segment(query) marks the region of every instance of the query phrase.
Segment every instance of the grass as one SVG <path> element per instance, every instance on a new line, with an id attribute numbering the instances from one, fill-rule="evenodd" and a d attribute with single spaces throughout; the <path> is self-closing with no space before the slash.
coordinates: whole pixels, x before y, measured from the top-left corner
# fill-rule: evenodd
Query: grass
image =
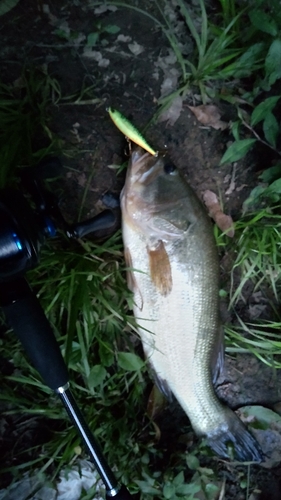
<path id="1" fill-rule="evenodd" d="M 236 327 L 226 325 L 225 328 L 227 343 L 226 349 L 228 353 L 251 353 L 264 363 L 274 369 L 281 369 L 280 354 L 281 350 L 280 331 L 280 322 L 268 321 L 263 321 L 259 323 L 244 323 L 241 318 L 238 317 L 238 321 L 239 325 Z"/>
<path id="2" fill-rule="evenodd" d="M 60 88 L 58 82 L 47 74 L 40 70 L 32 68 L 24 69 L 20 78 L 12 85 L 7 85 L 0 82 L 0 162 L 1 166 L 0 175 L 0 189 L 12 182 L 14 169 L 20 165 L 28 165 L 35 164 L 48 154 L 56 153 L 61 149 L 61 144 L 51 131 L 48 125 L 48 105 L 55 103 L 60 96 Z M 39 148 L 34 146 L 38 143 L 42 146 Z"/>
<path id="3" fill-rule="evenodd" d="M 112 466 L 118 462 L 121 470 L 130 470 L 129 464 L 135 463 L 135 450 L 129 444 L 139 432 L 140 426 L 136 416 L 142 402 L 145 385 L 145 365 L 135 353 L 129 351 L 130 338 L 128 333 L 132 318 L 127 316 L 128 304 L 131 298 L 126 286 L 121 265 L 122 257 L 120 233 L 98 247 L 90 243 L 65 250 L 56 245 L 45 249 L 42 255 L 42 263 L 28 277 L 37 293 L 49 319 L 55 330 L 59 343 L 67 361 L 74 394 L 92 429 L 97 430 L 96 434 L 103 447 L 107 457 Z M 72 430 L 64 410 L 41 380 L 37 373 L 22 354 L 20 347 L 13 336 L 3 338 L 2 353 L 4 358 L 8 356 L 14 368 L 13 374 L 5 377 L 2 381 L 2 390 L 0 399 L 8 405 L 4 414 L 11 415 L 21 412 L 26 415 L 36 415 L 60 422 L 63 428 L 57 437 L 55 432 L 52 441 L 46 445 L 47 451 L 36 460 L 36 466 L 46 462 L 46 455 L 54 458 L 58 469 L 73 458 L 75 448 L 79 442 L 74 430 Z M 4 470 L 15 472 L 16 466 Z M 64 450 L 62 454 L 60 443 L 63 443 Z M 118 448 L 111 445 L 118 441 Z M 29 461 L 25 467 L 31 467 Z"/>
<path id="4" fill-rule="evenodd" d="M 246 305 L 248 300 L 244 295 L 244 288 L 251 283 L 251 295 L 257 291 L 262 290 L 265 301 L 275 319 L 270 321 L 266 320 L 253 321 L 245 323 L 236 313 L 236 325 L 225 325 L 227 340 L 227 351 L 233 353 L 250 352 L 262 361 L 275 369 L 281 367 L 279 357 L 281 350 L 281 345 L 278 332 L 281 327 L 281 320 L 278 309 L 281 281 L 281 217 L 279 213 L 279 205 L 271 208 L 261 208 L 253 212 L 246 213 L 242 218 L 235 223 L 235 234 L 234 241 L 229 242 L 227 237 L 216 229 L 217 244 L 224 252 L 232 254 L 233 263 L 230 275 L 229 308 L 235 311 L 238 304 Z"/>
<path id="5" fill-rule="evenodd" d="M 200 34 L 185 3 L 181 0 L 177 0 L 178 6 L 182 16 L 185 20 L 187 31 L 187 37 L 189 32 L 194 40 L 196 48 L 192 60 L 183 56 L 181 49 L 181 43 L 175 34 L 174 28 L 165 12 L 165 7 L 169 7 L 169 2 L 165 0 L 162 3 L 156 0 L 155 3 L 161 17 L 161 20 L 147 11 L 132 4 L 111 0 L 110 4 L 118 7 L 127 8 L 135 11 L 152 20 L 155 25 L 162 30 L 177 58 L 182 74 L 182 85 L 172 94 L 162 99 L 159 99 L 160 108 L 159 113 L 165 109 L 177 95 L 185 95 L 192 85 L 199 86 L 203 100 L 205 100 L 207 90 L 206 83 L 212 80 L 223 80 L 233 77 L 236 72 L 247 69 L 249 72 L 249 65 L 237 57 L 243 53 L 243 48 L 235 47 L 234 41 L 238 37 L 237 33 L 232 33 L 232 29 L 244 11 L 238 13 L 225 28 L 219 29 L 212 36 L 211 32 L 204 0 L 199 0 L 201 20 L 201 30 Z M 91 6 L 97 6 L 104 2 L 96 1 L 98 2 L 92 2 Z M 230 63 L 236 58 L 235 64 Z"/>
<path id="6" fill-rule="evenodd" d="M 235 257 L 231 275 L 230 306 L 235 305 L 238 299 L 243 298 L 243 289 L 249 278 L 254 284 L 254 291 L 261 288 L 262 284 L 267 284 L 274 294 L 276 301 L 278 301 L 278 289 L 280 286 L 281 270 L 281 218 L 279 214 L 279 206 L 271 207 L 261 208 L 252 213 L 247 214 L 235 223 Z M 217 242 L 218 246 L 227 246 L 227 237 L 216 230 Z M 235 273 L 236 269 L 240 270 L 239 286 L 235 281 Z"/>

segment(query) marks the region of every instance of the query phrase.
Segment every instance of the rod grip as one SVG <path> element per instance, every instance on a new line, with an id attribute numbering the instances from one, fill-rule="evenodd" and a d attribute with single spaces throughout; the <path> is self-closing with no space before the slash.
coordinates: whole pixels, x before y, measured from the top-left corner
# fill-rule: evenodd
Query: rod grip
<path id="1" fill-rule="evenodd" d="M 12 328 L 22 344 L 30 360 L 39 373 L 46 384 L 53 390 L 66 384 L 69 378 L 67 369 L 65 364 L 58 344 L 51 326 L 35 294 L 24 279 L 22 278 L 1 285 L 0 300 L 8 325 Z"/>

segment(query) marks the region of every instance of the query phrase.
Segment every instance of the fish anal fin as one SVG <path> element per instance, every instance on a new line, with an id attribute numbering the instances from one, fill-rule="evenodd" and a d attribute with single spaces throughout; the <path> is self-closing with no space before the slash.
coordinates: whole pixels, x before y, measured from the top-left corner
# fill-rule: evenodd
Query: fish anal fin
<path id="1" fill-rule="evenodd" d="M 149 257 L 149 263 L 151 279 L 157 289 L 161 295 L 166 296 L 171 292 L 172 288 L 172 275 L 170 262 L 169 257 L 166 251 L 165 246 L 162 240 L 159 240 L 156 244 L 150 247 L 148 245 L 147 249 Z"/>
<path id="2" fill-rule="evenodd" d="M 173 400 L 173 394 L 171 390 L 167 381 L 159 376 L 154 369 L 152 364 L 150 363 L 149 362 L 149 367 L 151 376 L 158 391 L 165 396 L 165 397 L 168 401 L 170 404 Z"/>
<path id="3" fill-rule="evenodd" d="M 163 412 L 167 405 L 167 401 L 165 396 L 158 388 L 155 384 L 154 384 L 150 393 L 149 396 L 146 409 L 148 417 L 152 420 L 153 420 Z"/>
<path id="4" fill-rule="evenodd" d="M 138 286 L 137 281 L 134 274 L 133 269 L 132 259 L 130 251 L 128 247 L 127 246 L 124 250 L 125 261 L 127 266 L 126 273 L 127 285 L 129 289 L 134 295 L 134 302 L 137 307 L 138 307 L 140 311 L 143 309 L 143 298 Z"/>

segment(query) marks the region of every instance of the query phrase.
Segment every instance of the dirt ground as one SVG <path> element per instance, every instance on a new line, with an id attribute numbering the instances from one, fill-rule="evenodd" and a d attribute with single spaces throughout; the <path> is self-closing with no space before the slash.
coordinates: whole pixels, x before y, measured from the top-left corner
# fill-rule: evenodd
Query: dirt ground
<path id="1" fill-rule="evenodd" d="M 104 9 L 90 6 L 85 2 L 79 0 L 43 3 L 34 1 L 21 0 L 15 8 L 0 18 L 1 45 L 0 49 L 1 77 L 5 82 L 14 82 L 19 76 L 24 64 L 33 65 L 47 69 L 49 74 L 60 83 L 63 98 L 78 93 L 82 87 L 92 87 L 91 94 L 83 95 L 80 103 L 69 104 L 62 100 L 52 107 L 52 121 L 50 128 L 63 139 L 65 148 L 69 153 L 62 158 L 64 170 L 62 209 L 69 222 L 76 222 L 83 199 L 83 218 L 91 217 L 107 206 L 109 197 L 104 194 L 112 193 L 118 196 L 124 181 L 124 174 L 116 175 L 116 169 L 110 167 L 123 164 L 126 142 L 121 133 L 114 126 L 106 110 L 110 106 L 122 112 L 140 129 L 149 123 L 157 109 L 157 100 L 163 92 L 163 84 L 169 79 L 178 78 L 179 71 L 166 37 L 150 18 L 133 9 L 108 7 Z M 200 104 L 195 89 L 191 89 L 184 102 L 183 108 L 177 121 L 172 125 L 165 121 L 150 127 L 145 134 L 157 150 L 167 146 L 170 156 L 200 197 L 207 190 L 213 191 L 221 198 L 225 211 L 235 219 L 239 217 L 243 202 L 256 184 L 258 172 L 264 168 L 264 158 L 270 164 L 271 158 L 262 150 L 255 156 L 248 155 L 247 160 L 238 162 L 235 168 L 231 164 L 220 167 L 219 163 L 230 137 L 228 130 L 218 130 L 201 125 L 187 106 Z M 280 373 L 273 374 L 271 369 L 252 357 L 240 355 L 236 360 L 226 358 L 225 382 L 221 384 L 218 390 L 222 399 L 235 409 L 251 402 L 271 407 L 280 400 Z M 265 492 L 268 500 L 280 498 L 280 467 L 265 471 L 259 467 L 254 467 L 251 483 Z M 234 469 L 228 468 L 225 499 L 245 500 L 245 491 L 241 489 Z M 144 1 L 133 4 L 139 8 L 145 8 L 148 13 L 159 16 L 152 2 Z M 233 118 L 234 110 L 229 106 L 220 104 L 223 119 L 227 122 Z M 92 48 L 86 45 L 88 35 L 99 31 L 98 42 Z M 99 23 L 106 27 L 113 25 L 119 28 L 118 32 L 110 33 L 100 28 Z M 192 41 L 186 38 L 186 51 L 193 49 Z"/>

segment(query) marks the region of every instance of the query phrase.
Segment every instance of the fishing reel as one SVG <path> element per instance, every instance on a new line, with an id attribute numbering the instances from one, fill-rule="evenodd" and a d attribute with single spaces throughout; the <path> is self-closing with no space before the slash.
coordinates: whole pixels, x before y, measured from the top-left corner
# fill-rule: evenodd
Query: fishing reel
<path id="1" fill-rule="evenodd" d="M 31 289 L 24 276 L 27 271 L 35 267 L 39 261 L 40 248 L 47 238 L 55 237 L 59 231 L 63 231 L 68 238 L 81 238 L 89 234 L 100 237 L 102 232 L 114 229 L 117 221 L 115 213 L 107 208 L 95 217 L 74 225 L 68 225 L 60 212 L 56 198 L 50 191 L 46 189 L 40 176 L 40 166 L 24 169 L 21 178 L 22 187 L 25 195 L 18 189 L 7 188 L 0 191 L 0 305 L 4 312 L 7 324 L 12 328 L 22 344 L 30 360 L 41 376 L 46 385 L 52 389 L 59 397 L 89 453 L 90 458 L 100 475 L 106 490 L 106 498 L 117 500 L 130 500 L 134 498 L 125 487 L 117 481 L 115 475 L 108 465 L 71 392 L 68 371 L 52 328 L 44 312 L 36 295 Z M 60 168 L 60 163 L 56 158 L 43 163 L 45 169 Z"/>
<path id="2" fill-rule="evenodd" d="M 59 160 L 53 158 L 36 167 L 25 168 L 21 176 L 21 183 L 26 192 L 25 197 L 19 189 L 6 188 L 0 191 L 0 282 L 12 279 L 23 274 L 37 265 L 39 261 L 40 248 L 47 238 L 52 238 L 56 236 L 59 230 L 63 231 L 68 238 L 77 239 L 90 234 L 94 237 L 97 233 L 114 227 L 116 223 L 116 216 L 111 210 L 107 209 L 92 218 L 77 224 L 71 225 L 67 224 L 59 209 L 56 197 L 46 189 L 38 174 L 41 168 L 55 170 L 61 167 Z"/>

